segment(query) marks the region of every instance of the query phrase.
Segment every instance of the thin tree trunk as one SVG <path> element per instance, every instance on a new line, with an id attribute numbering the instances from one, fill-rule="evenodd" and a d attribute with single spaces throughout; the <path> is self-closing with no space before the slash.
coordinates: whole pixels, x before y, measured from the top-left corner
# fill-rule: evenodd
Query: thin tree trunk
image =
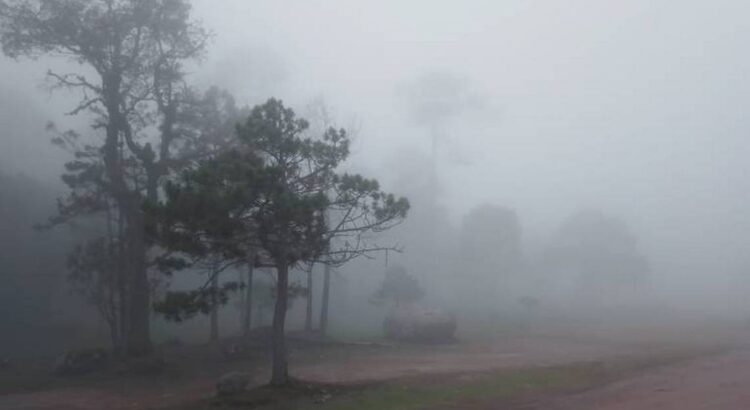
<path id="1" fill-rule="evenodd" d="M 126 348 L 127 344 L 125 338 L 128 332 L 129 317 L 128 313 L 129 299 L 124 274 L 122 267 L 118 267 L 118 284 L 119 306 L 118 305 L 119 315 L 117 348 L 116 348 L 118 355 L 125 354 L 127 349 Z"/>
<path id="2" fill-rule="evenodd" d="M 307 273 L 307 288 L 306 311 L 305 330 L 310 333 L 313 329 L 312 317 L 313 315 L 313 273 L 312 265 L 310 269 Z"/>
<path id="3" fill-rule="evenodd" d="M 265 322 L 265 312 L 263 304 L 259 304 L 257 309 L 255 321 L 261 326 L 264 326 Z"/>
<path id="4" fill-rule="evenodd" d="M 117 324 L 117 337 L 115 347 L 115 351 L 118 356 L 125 354 L 126 350 L 126 346 L 125 335 L 127 334 L 128 318 L 128 296 L 126 278 L 125 248 L 124 245 L 125 240 L 124 231 L 124 218 L 122 208 L 118 207 L 116 242 L 116 249 L 117 255 L 115 271 L 116 290 L 117 294 L 116 315 L 118 319 Z"/>
<path id="5" fill-rule="evenodd" d="M 114 319 L 110 319 L 108 322 L 108 327 L 109 327 L 112 346 L 113 351 L 116 356 L 119 350 L 120 337 L 119 334 L 119 323 Z"/>
<path id="6" fill-rule="evenodd" d="M 142 356 L 150 353 L 152 349 L 150 334 L 150 285 L 148 279 L 146 263 L 146 246 L 143 233 L 143 217 L 139 208 L 131 208 L 127 234 L 130 250 L 130 254 L 129 321 L 127 339 L 127 353 L 132 356 Z"/>
<path id="7" fill-rule="evenodd" d="M 326 264 L 324 266 L 324 280 L 322 298 L 321 303 L 320 326 L 320 330 L 321 334 L 325 335 L 327 333 L 328 323 L 329 303 L 330 291 L 330 283 L 331 269 L 330 265 Z"/>
<path id="8" fill-rule="evenodd" d="M 146 274 L 145 269 L 137 269 L 133 274 L 129 308 L 129 315 L 130 323 L 128 327 L 129 333 L 127 336 L 127 351 L 130 356 L 142 356 L 150 353 L 152 349 L 150 337 L 150 300 L 148 280 Z"/>
<path id="9" fill-rule="evenodd" d="M 252 326 L 253 290 L 254 271 L 255 259 L 255 254 L 252 250 L 248 252 L 247 261 L 247 279 L 244 310 L 243 315 L 242 333 L 245 337 L 249 336 Z"/>
<path id="10" fill-rule="evenodd" d="M 288 265 L 286 259 L 277 261 L 277 288 L 273 324 L 272 340 L 273 344 L 272 363 L 272 375 L 270 384 L 274 386 L 283 386 L 289 383 L 286 343 L 284 331 L 288 300 Z"/>
<path id="11" fill-rule="evenodd" d="M 213 269 L 211 273 L 212 275 L 211 283 L 212 293 L 212 305 L 210 317 L 210 338 L 211 342 L 215 342 L 219 340 L 218 308 L 218 297 L 217 293 L 219 284 L 218 283 L 218 275 Z"/>

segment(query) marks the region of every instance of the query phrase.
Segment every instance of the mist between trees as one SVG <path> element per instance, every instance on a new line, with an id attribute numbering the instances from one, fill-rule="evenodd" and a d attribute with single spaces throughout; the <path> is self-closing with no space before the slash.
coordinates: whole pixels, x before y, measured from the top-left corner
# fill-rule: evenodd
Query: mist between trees
<path id="1" fill-rule="evenodd" d="M 525 149 L 483 140 L 487 123 L 519 120 L 499 114 L 482 83 L 440 68 L 412 73 L 393 86 L 387 109 L 397 111 L 400 120 L 378 129 L 377 119 L 395 117 L 392 111 L 343 115 L 323 97 L 280 92 L 290 73 L 281 57 L 261 49 L 228 53 L 188 0 L 0 0 L 0 38 L 6 63 L 49 70 L 44 81 L 54 103 L 44 104 L 13 94 L 17 87 L 3 85 L 4 133 L 38 158 L 4 159 L 0 177 L 0 259 L 6 283 L 0 290 L 0 326 L 8 331 L 1 348 L 31 354 L 105 343 L 119 357 L 149 356 L 157 345 L 176 338 L 216 341 L 231 334 L 249 338 L 255 329 L 272 328 L 273 385 L 289 383 L 285 330 L 299 330 L 342 339 L 382 338 L 384 317 L 405 305 L 418 305 L 456 320 L 459 333 L 481 333 L 489 328 L 526 326 L 537 317 L 590 316 L 603 312 L 636 316 L 647 309 L 696 308 L 695 300 L 717 300 L 701 286 L 710 282 L 714 289 L 730 288 L 745 265 L 736 251 L 720 280 L 690 280 L 684 293 L 676 290 L 682 268 L 699 277 L 689 255 L 674 256 L 681 234 L 642 221 L 669 221 L 669 215 L 629 212 L 627 205 L 588 205 L 576 176 L 592 181 L 608 168 L 577 168 L 568 175 L 556 172 L 566 161 L 541 152 L 515 163 L 516 168 L 492 168 L 508 157 L 486 160 L 495 151 Z M 212 73 L 205 61 L 216 61 L 215 50 L 226 65 Z M 549 177 L 537 192 L 532 179 L 537 171 Z M 600 184 L 600 197 L 615 197 L 608 182 Z M 45 175 L 51 169 L 62 177 L 63 188 Z M 28 140 L 50 139 L 56 151 Z M 481 160 L 489 164 L 484 173 L 471 167 Z M 737 305 L 727 302 L 722 308 L 741 315 Z M 377 133 L 395 131 L 378 143 Z M 31 168 L 41 170 L 33 177 L 23 174 Z M 49 165 L 62 161 L 62 170 Z M 376 125 L 360 119 L 374 117 Z"/>

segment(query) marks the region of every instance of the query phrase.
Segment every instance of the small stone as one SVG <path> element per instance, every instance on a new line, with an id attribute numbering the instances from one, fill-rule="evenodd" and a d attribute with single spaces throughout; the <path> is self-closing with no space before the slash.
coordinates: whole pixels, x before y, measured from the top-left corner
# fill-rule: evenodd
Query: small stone
<path id="1" fill-rule="evenodd" d="M 239 372 L 232 372 L 221 376 L 217 384 L 217 395 L 222 396 L 236 395 L 245 391 L 250 381 L 250 374 Z"/>
<path id="2" fill-rule="evenodd" d="M 316 403 L 319 404 L 323 404 L 329 401 L 333 398 L 333 395 L 329 393 L 323 393 L 323 394 L 319 396 L 316 400 Z"/>

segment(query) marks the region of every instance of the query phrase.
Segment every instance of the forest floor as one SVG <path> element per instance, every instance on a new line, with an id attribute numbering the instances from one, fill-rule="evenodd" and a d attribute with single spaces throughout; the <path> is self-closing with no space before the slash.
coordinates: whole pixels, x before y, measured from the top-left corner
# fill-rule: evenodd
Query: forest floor
<path id="1" fill-rule="evenodd" d="M 553 326 L 494 337 L 464 339 L 453 344 L 424 346 L 404 344 L 370 343 L 292 344 L 289 367 L 293 376 L 302 382 L 296 387 L 282 392 L 261 388 L 269 376 L 267 352 L 239 360 L 224 360 L 216 347 L 200 346 L 171 347 L 163 351 L 168 367 L 159 375 L 137 376 L 94 376 L 72 379 L 52 378 L 41 364 L 7 370 L 0 377 L 0 408 L 7 410 L 107 410 L 246 408 L 284 409 L 289 408 L 346 409 L 498 408 L 539 409 L 694 409 L 750 408 L 750 357 L 741 341 L 750 339 L 744 330 L 718 331 L 714 329 L 680 326 L 658 328 L 618 326 L 574 328 L 567 326 Z M 229 401 L 214 400 L 215 383 L 222 374 L 236 370 L 252 374 L 253 390 Z"/>

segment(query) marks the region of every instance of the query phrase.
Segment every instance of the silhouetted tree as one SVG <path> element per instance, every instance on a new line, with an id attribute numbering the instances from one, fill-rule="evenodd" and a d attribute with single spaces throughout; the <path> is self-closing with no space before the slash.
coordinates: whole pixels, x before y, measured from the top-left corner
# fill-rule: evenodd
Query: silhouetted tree
<path id="1" fill-rule="evenodd" d="M 624 221 L 597 211 L 581 211 L 572 215 L 562 224 L 555 241 L 546 254 L 547 262 L 576 275 L 576 279 L 583 290 L 601 291 L 611 287 L 618 288 L 628 287 L 643 283 L 650 270 L 648 260 L 638 249 L 636 237 Z"/>
<path id="2" fill-rule="evenodd" d="M 344 131 L 330 128 L 321 136 L 307 136 L 308 123 L 279 101 L 272 99 L 262 105 L 255 107 L 245 122 L 238 126 L 239 148 L 207 160 L 197 169 L 184 173 L 179 182 L 167 186 L 167 201 L 155 211 L 158 222 L 155 236 L 169 247 L 191 256 L 222 255 L 227 261 L 238 260 L 249 247 L 259 250 L 258 264 L 272 266 L 276 272 L 276 292 L 273 325 L 273 363 L 271 384 L 282 385 L 289 381 L 284 330 L 290 290 L 289 269 L 295 266 L 324 262 L 338 266 L 362 255 L 387 249 L 374 244 L 372 234 L 392 227 L 404 219 L 409 207 L 408 200 L 381 192 L 377 182 L 357 175 L 339 174 L 336 170 L 349 155 L 349 139 Z"/>
<path id="3" fill-rule="evenodd" d="M 407 270 L 401 266 L 393 266 L 388 269 L 380 288 L 374 293 L 372 302 L 377 303 L 391 303 L 400 306 L 406 304 L 408 305 L 417 302 L 425 295 L 416 278 L 408 274 Z"/>
<path id="4" fill-rule="evenodd" d="M 521 254 L 521 227 L 515 212 L 508 208 L 491 205 L 485 205 L 474 209 L 464 217 L 461 236 L 461 254 L 470 264 L 478 269 L 489 269 L 496 275 L 507 275 L 519 266 Z"/>
<path id="5" fill-rule="evenodd" d="M 150 287 L 148 275 L 147 245 L 143 236 L 144 220 L 142 205 L 145 200 L 157 202 L 160 182 L 185 160 L 174 156 L 190 138 L 180 127 L 181 116 L 190 92 L 184 84 L 184 64 L 202 56 L 208 37 L 206 31 L 190 20 L 190 4 L 184 0 L 2 0 L 0 4 L 0 39 L 5 54 L 11 57 L 61 56 L 82 67 L 76 73 L 48 73 L 56 88 L 67 88 L 81 93 L 80 103 L 71 110 L 70 114 L 91 113 L 93 129 L 103 133 L 100 142 L 87 147 L 83 152 L 96 157 L 73 163 L 67 170 L 78 178 L 86 178 L 91 171 L 96 174 L 104 193 L 115 207 L 123 232 L 117 247 L 120 275 L 125 281 L 122 298 L 125 308 L 123 334 L 127 353 L 140 354 L 150 351 Z M 99 203 L 89 203 L 88 197 L 78 197 L 74 192 L 61 208 L 63 217 L 69 218 L 99 210 Z"/>
<path id="6" fill-rule="evenodd" d="M 324 335 L 326 334 L 328 330 L 330 299 L 331 272 L 331 268 L 330 264 L 324 264 L 324 274 L 323 289 L 321 297 L 321 306 L 319 324 L 320 333 Z"/>

